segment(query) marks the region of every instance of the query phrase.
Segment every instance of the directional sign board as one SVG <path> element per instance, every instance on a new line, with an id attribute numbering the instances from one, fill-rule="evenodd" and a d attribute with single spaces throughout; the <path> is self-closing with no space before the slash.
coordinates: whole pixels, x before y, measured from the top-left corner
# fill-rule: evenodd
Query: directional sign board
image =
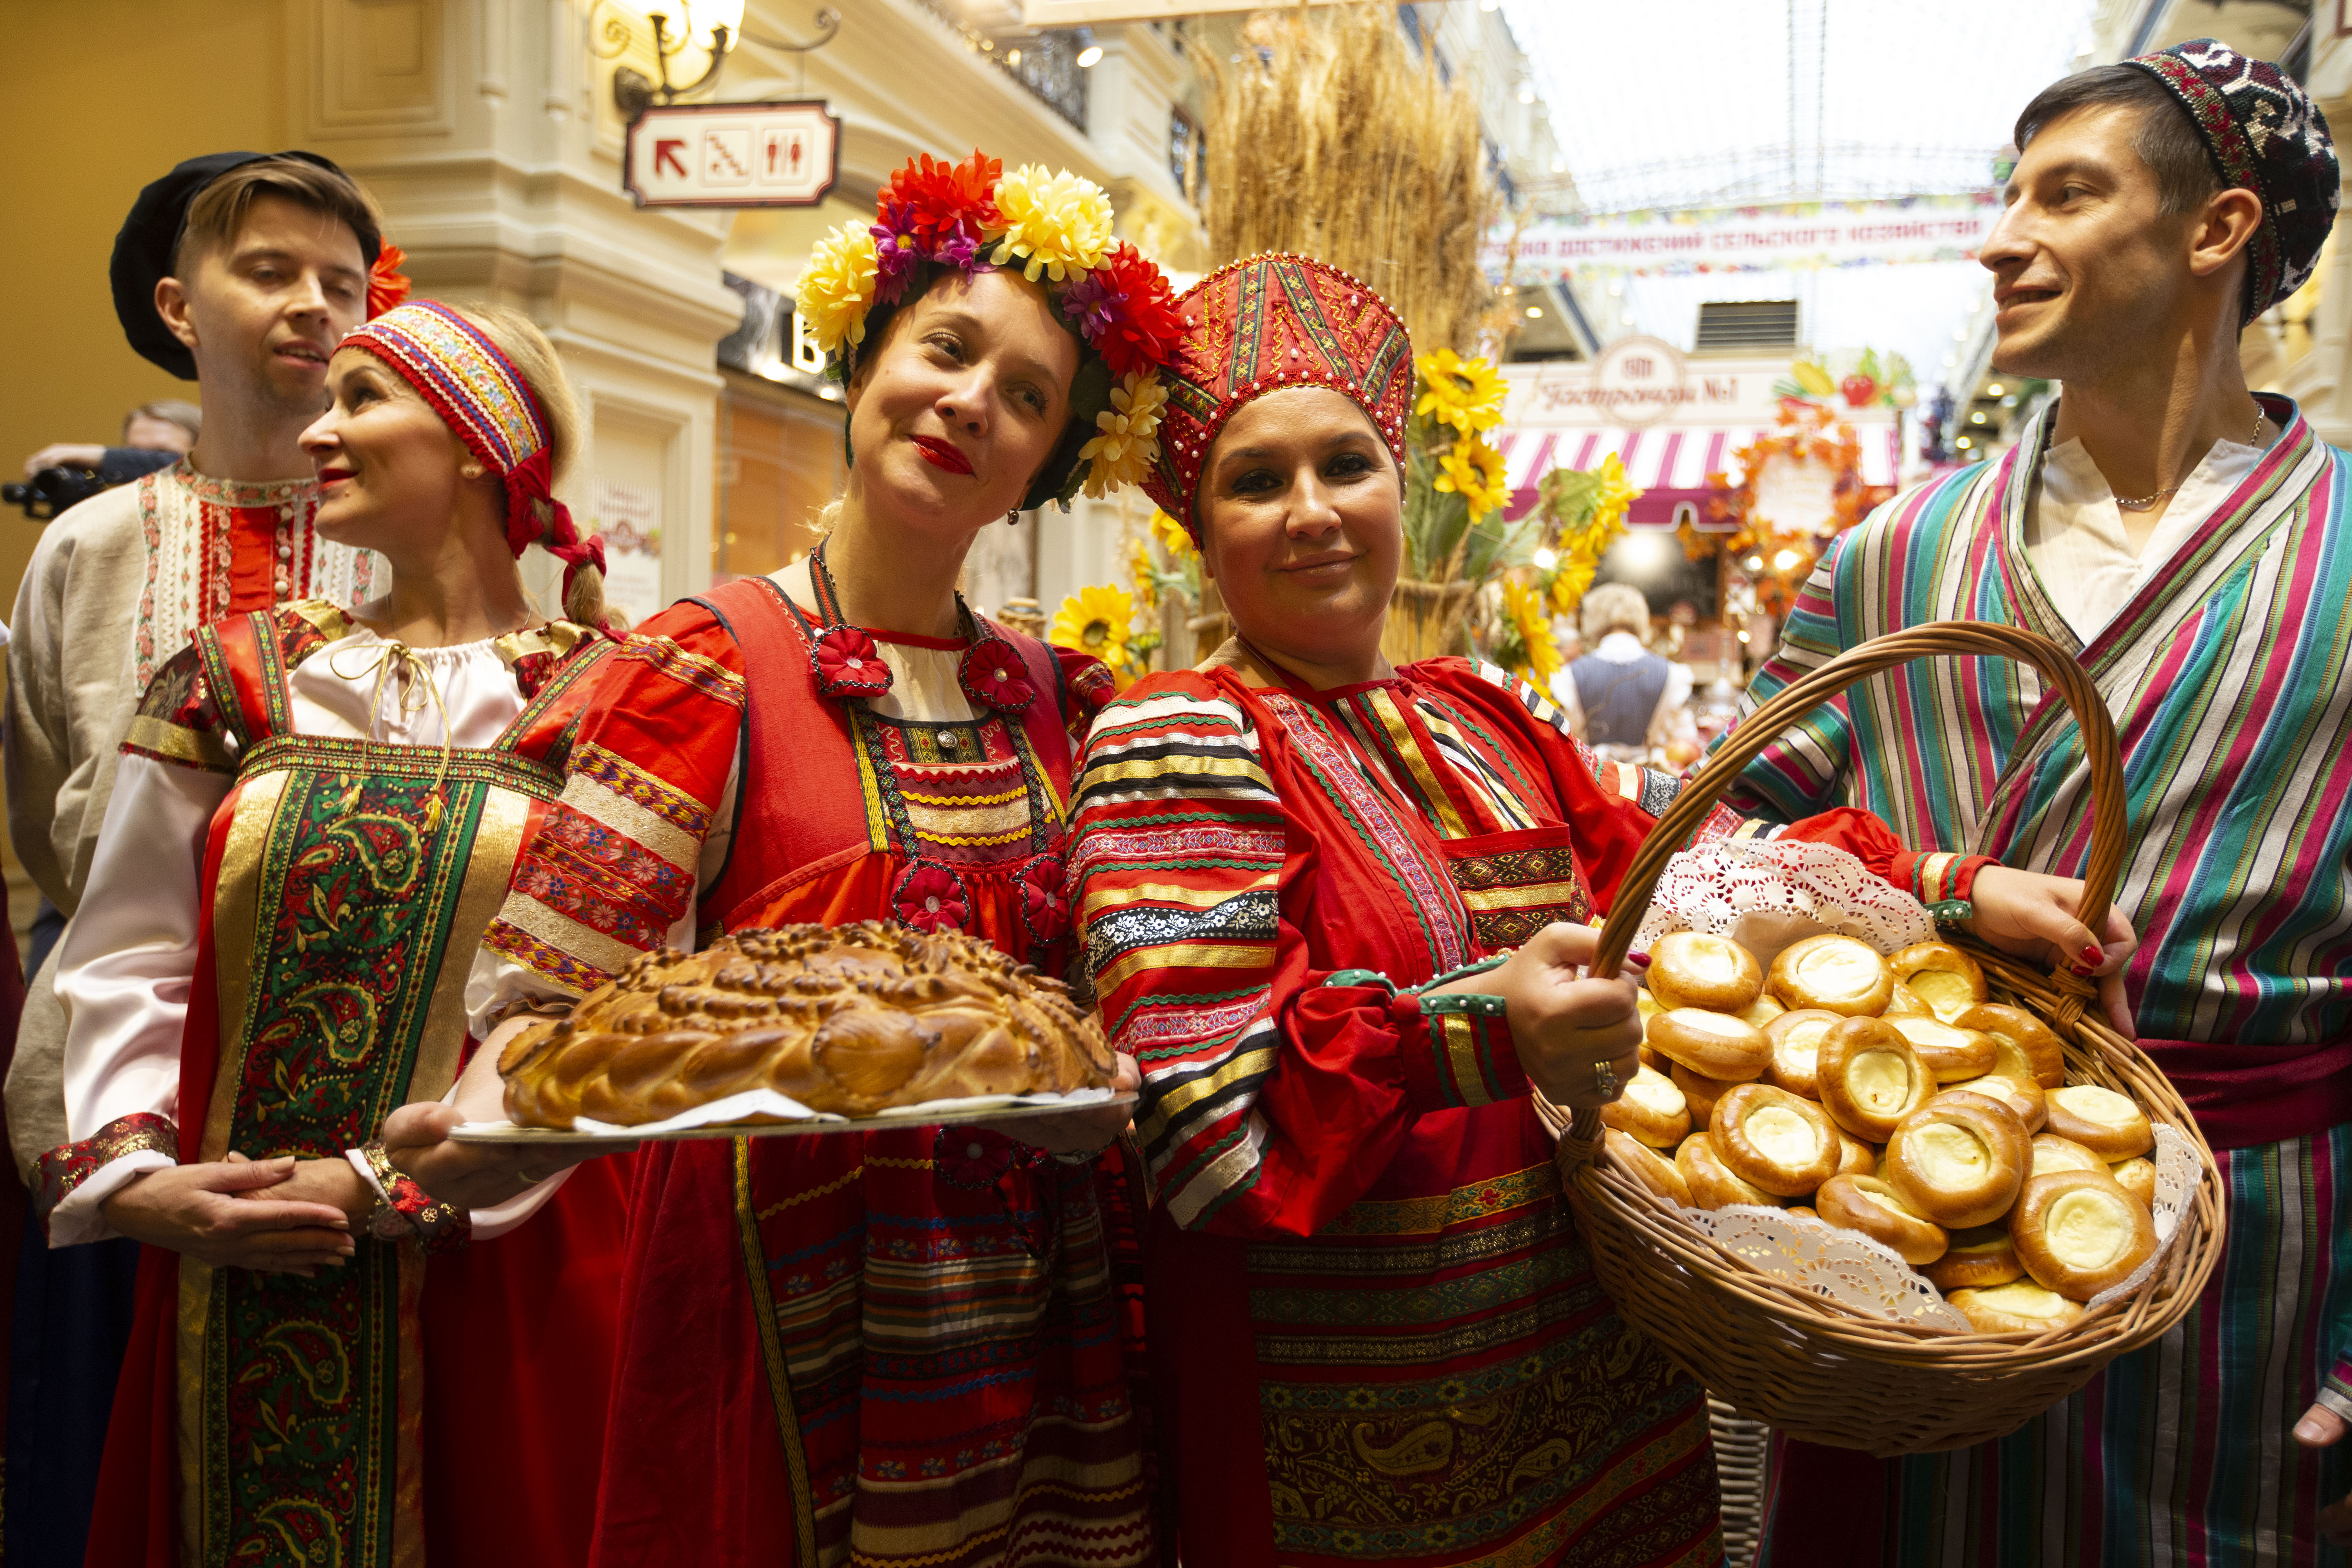
<path id="1" fill-rule="evenodd" d="M 711 103 L 648 107 L 629 125 L 624 161 L 624 185 L 640 207 L 740 207 L 814 205 L 833 188 L 838 171 L 839 122 L 820 100 L 750 103 Z"/>

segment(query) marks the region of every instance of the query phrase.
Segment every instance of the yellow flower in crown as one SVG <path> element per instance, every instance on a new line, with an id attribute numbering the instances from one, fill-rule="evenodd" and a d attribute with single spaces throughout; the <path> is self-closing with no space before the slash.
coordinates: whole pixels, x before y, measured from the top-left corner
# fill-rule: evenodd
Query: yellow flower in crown
<path id="1" fill-rule="evenodd" d="M 1500 424 L 1508 386 L 1492 363 L 1481 356 L 1465 360 L 1450 348 L 1414 359 L 1424 388 L 1415 406 L 1415 414 L 1451 426 L 1465 437 Z"/>
<path id="2" fill-rule="evenodd" d="M 873 301 L 878 261 L 875 239 L 867 226 L 845 222 L 816 244 L 796 286 L 794 303 L 824 353 L 863 342 L 866 319 Z"/>
<path id="3" fill-rule="evenodd" d="M 1502 584 L 1505 610 L 1525 647 L 1525 663 L 1516 671 L 1541 689 L 1548 690 L 1550 678 L 1564 663 L 1553 638 L 1542 595 L 1515 578 L 1506 578 Z"/>
<path id="4" fill-rule="evenodd" d="M 1581 556 L 1563 562 L 1552 578 L 1549 593 L 1552 605 L 1559 614 L 1573 615 L 1591 585 L 1596 574 L 1596 562 Z"/>
<path id="5" fill-rule="evenodd" d="M 1079 461 L 1089 465 L 1084 483 L 1084 494 L 1099 500 L 1119 487 L 1140 482 L 1160 453 L 1156 434 L 1168 395 L 1155 374 L 1131 372 L 1109 394 L 1111 406 L 1097 415 L 1097 434 L 1080 447 Z"/>
<path id="6" fill-rule="evenodd" d="M 1015 257 L 1024 258 L 1024 276 L 1035 282 L 1042 272 L 1056 283 L 1099 267 L 1112 238 L 1114 214 L 1106 194 L 1091 182 L 1066 171 L 1050 173 L 1039 165 L 1026 165 L 999 180 L 993 199 L 1002 226 L 1001 241 L 992 258 L 997 266 L 1008 265 Z"/>
<path id="7" fill-rule="evenodd" d="M 1152 537 L 1159 542 L 1171 564 L 1181 564 L 1196 552 L 1194 543 L 1181 523 L 1163 510 L 1155 510 L 1149 525 Z"/>
<path id="8" fill-rule="evenodd" d="M 1432 482 L 1434 490 L 1461 494 L 1467 503 L 1473 523 L 1501 506 L 1507 498 L 1506 471 L 1503 457 L 1493 448 L 1475 437 L 1459 443 L 1440 459 L 1440 475 Z"/>
<path id="9" fill-rule="evenodd" d="M 1062 602 L 1048 632 L 1048 642 L 1093 655 L 1117 671 L 1128 662 L 1134 609 L 1132 596 L 1114 584 L 1087 585 Z"/>

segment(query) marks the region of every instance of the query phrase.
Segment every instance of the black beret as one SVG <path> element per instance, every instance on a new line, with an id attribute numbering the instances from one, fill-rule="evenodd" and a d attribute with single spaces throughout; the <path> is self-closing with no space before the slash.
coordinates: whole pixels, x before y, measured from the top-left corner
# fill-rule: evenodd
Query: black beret
<path id="1" fill-rule="evenodd" d="M 274 154 L 248 152 L 221 153 L 185 161 L 142 191 L 116 239 L 110 264 L 111 289 L 118 318 L 131 346 L 145 358 L 184 380 L 197 378 L 193 354 L 166 327 L 154 305 L 156 284 L 173 272 L 173 258 L 191 204 L 213 182 L 236 167 L 275 157 L 302 160 L 340 176 L 343 172 L 331 161 L 310 152 L 289 151 Z M 359 237 L 365 262 L 373 268 L 381 248 L 381 237 Z"/>

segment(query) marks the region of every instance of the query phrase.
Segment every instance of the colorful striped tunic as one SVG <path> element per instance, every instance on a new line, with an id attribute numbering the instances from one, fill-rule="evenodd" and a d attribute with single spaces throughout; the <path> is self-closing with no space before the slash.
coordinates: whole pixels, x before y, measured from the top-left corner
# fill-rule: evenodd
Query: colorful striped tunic
<path id="1" fill-rule="evenodd" d="M 1678 785 L 1664 774 L 1592 759 L 1546 700 L 1500 671 L 1439 658 L 1376 682 L 1318 692 L 1256 688 L 1230 668 L 1150 676 L 1109 706 L 1094 725 L 1073 807 L 1072 895 L 1108 1026 L 1146 1077 L 1136 1127 L 1156 1193 L 1146 1295 L 1157 1405 L 1168 1421 L 1185 1561 L 1236 1568 L 1338 1564 L 1696 1564 L 1720 1562 L 1717 1490 L 1701 1391 L 1627 1326 L 1600 1288 L 1561 1197 L 1551 1151 L 1495 997 L 1422 997 L 1414 987 L 1608 905 L 1632 857 Z M 1904 885 L 1950 869 L 1951 856 L 1910 856 L 1858 813 L 1790 830 L 1840 842 Z M 1710 832 L 1748 827 L 1718 811 Z"/>
<path id="2" fill-rule="evenodd" d="M 2346 529 L 2347 455 L 2322 444 L 2288 400 L 2263 397 L 2284 435 L 2109 626 L 2085 645 L 2053 606 L 2022 545 L 2053 416 L 2047 414 L 2008 457 L 1900 495 L 1841 540 L 1811 580 L 1749 698 L 1759 702 L 1846 648 L 1907 626 L 1956 618 L 2023 626 L 2075 652 L 2108 702 L 2123 749 L 2132 845 L 2115 899 L 2142 937 L 2126 981 L 2142 1032 L 2183 1045 L 2156 1051 L 2187 1089 L 2198 1065 L 2190 1100 L 2219 1143 L 2231 1206 L 2226 1258 L 2190 1320 L 2011 1439 L 1977 1450 L 1883 1466 L 1789 1445 L 1769 1521 L 1765 1563 L 2124 1563 L 2317 1561 L 2314 1510 L 2352 1484 L 2352 1453 L 2301 1451 L 2287 1430 L 2336 1368 L 2352 1306 L 2337 1261 L 2352 1255 L 2333 1196 L 2351 1115 L 2336 1057 L 2352 1024 L 2352 540 Z M 2035 670 L 1969 657 L 1919 662 L 1863 681 L 1790 731 L 1749 767 L 1733 800 L 1746 809 L 1790 817 L 1841 804 L 1868 806 L 1906 837 L 1962 846 L 2029 870 L 2079 872 L 2091 831 L 2086 767 L 2074 725 Z M 2308 1063 L 2309 1082 L 2275 1068 Z"/>

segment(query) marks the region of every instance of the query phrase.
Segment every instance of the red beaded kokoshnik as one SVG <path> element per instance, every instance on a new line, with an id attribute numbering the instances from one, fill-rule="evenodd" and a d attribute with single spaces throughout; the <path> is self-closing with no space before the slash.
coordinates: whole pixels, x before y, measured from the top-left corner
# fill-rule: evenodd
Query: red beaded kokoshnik
<path id="1" fill-rule="evenodd" d="M 1170 395 L 1160 429 L 1160 455 L 1142 484 L 1148 495 L 1198 538 L 1194 505 L 1201 468 L 1223 426 L 1237 409 L 1261 395 L 1291 387 L 1318 385 L 1341 393 L 1362 407 L 1402 469 L 1414 375 L 1411 342 L 1400 318 L 1379 294 L 1351 274 L 1317 259 L 1287 252 L 1266 252 L 1230 263 L 1204 277 L 1176 301 L 1185 331 L 1160 373 Z"/>

